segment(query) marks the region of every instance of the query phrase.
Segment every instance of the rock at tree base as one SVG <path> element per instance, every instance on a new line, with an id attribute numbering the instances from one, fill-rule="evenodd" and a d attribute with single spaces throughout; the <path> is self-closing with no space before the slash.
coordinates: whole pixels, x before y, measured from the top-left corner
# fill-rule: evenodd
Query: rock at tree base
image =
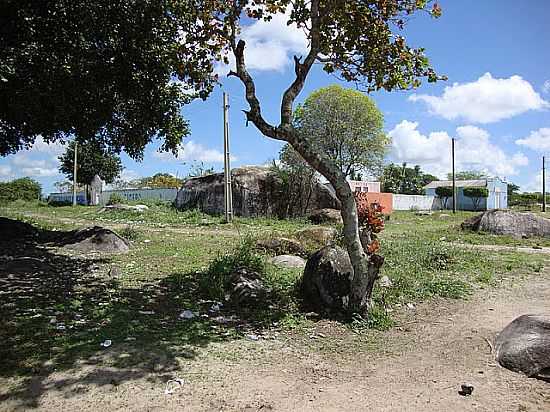
<path id="1" fill-rule="evenodd" d="M 314 244 L 320 247 L 326 246 L 333 243 L 337 236 L 338 232 L 335 228 L 331 227 L 310 227 L 302 230 L 296 233 L 296 237 L 302 242 L 306 244 Z"/>
<path id="2" fill-rule="evenodd" d="M 509 235 L 518 238 L 535 236 L 540 237 L 550 237 L 550 220 L 527 212 L 516 212 L 505 210 L 490 210 L 466 220 L 461 225 L 462 229 L 485 232 L 501 235 Z"/>
<path id="3" fill-rule="evenodd" d="M 233 211 L 236 216 L 250 217 L 259 216 L 285 216 L 288 208 L 288 196 L 285 192 L 283 181 L 268 167 L 251 166 L 247 167 L 236 168 L 231 171 L 233 206 Z M 224 214 L 224 176 L 222 172 L 209 175 L 187 179 L 178 192 L 175 202 L 176 207 L 183 210 L 196 209 L 209 214 Z M 339 208 L 339 202 L 329 189 L 320 183 L 316 183 L 308 211 L 321 208 Z"/>
<path id="4" fill-rule="evenodd" d="M 336 311 L 342 311 L 346 309 L 348 305 L 351 285 L 351 279 L 353 271 L 349 257 L 346 251 L 339 247 L 327 246 L 314 253 L 308 260 L 304 272 L 301 287 L 306 303 L 317 309 L 324 310 L 328 309 Z"/>
<path id="5" fill-rule="evenodd" d="M 303 246 L 296 240 L 285 238 L 283 237 L 277 238 L 273 238 L 263 239 L 259 239 L 256 243 L 256 247 L 263 250 L 267 252 L 271 252 L 278 255 L 283 254 L 291 254 L 303 256 L 306 256 L 307 254 Z"/>
<path id="6" fill-rule="evenodd" d="M 129 251 L 129 245 L 127 241 L 111 230 L 97 226 L 82 229 L 70 233 L 67 238 L 63 240 L 64 248 L 84 252 L 97 252 L 120 253 L 125 253 Z"/>
<path id="7" fill-rule="evenodd" d="M 315 224 L 329 223 L 336 224 L 342 224 L 343 222 L 340 210 L 336 209 L 325 208 L 323 209 L 319 209 L 315 210 L 309 215 L 308 220 Z"/>
<path id="8" fill-rule="evenodd" d="M 306 261 L 302 258 L 298 256 L 288 255 L 281 255 L 271 258 L 270 262 L 274 265 L 281 268 L 304 268 L 306 265 Z"/>
<path id="9" fill-rule="evenodd" d="M 231 275 L 230 280 L 230 290 L 228 298 L 235 306 L 245 307 L 256 306 L 264 302 L 270 292 L 269 288 L 266 287 L 262 281 L 260 275 L 256 272 L 243 268 L 235 270 Z"/>
<path id="10" fill-rule="evenodd" d="M 550 379 L 550 315 L 522 315 L 507 325 L 497 337 L 495 344 L 496 358 L 500 365 L 513 371 L 523 373 L 529 377 L 536 377 L 544 379 Z"/>

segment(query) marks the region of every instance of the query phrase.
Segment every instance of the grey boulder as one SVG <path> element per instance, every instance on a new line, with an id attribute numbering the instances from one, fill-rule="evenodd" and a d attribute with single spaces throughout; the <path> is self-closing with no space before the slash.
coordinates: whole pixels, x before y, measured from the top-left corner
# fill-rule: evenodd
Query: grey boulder
<path id="1" fill-rule="evenodd" d="M 466 220 L 462 223 L 461 227 L 468 230 L 486 232 L 499 235 L 509 235 L 515 238 L 522 238 L 534 236 L 539 237 L 550 237 L 550 220 L 528 212 L 517 212 L 506 210 L 490 210 Z"/>
<path id="2" fill-rule="evenodd" d="M 306 261 L 302 258 L 298 256 L 290 255 L 279 255 L 270 259 L 270 262 L 274 265 L 281 268 L 304 268 L 306 265 Z"/>
<path id="3" fill-rule="evenodd" d="M 530 314 L 520 316 L 507 325 L 497 337 L 495 344 L 496 358 L 500 365 L 515 372 L 519 372 L 531 377 L 535 377 L 548 380 L 550 377 L 550 315 L 535 315 Z"/>
<path id="4" fill-rule="evenodd" d="M 342 311 L 346 309 L 348 305 L 351 286 L 352 268 L 350 260 L 346 251 L 339 247 L 331 246 L 327 246 L 314 253 L 308 260 L 304 272 L 301 286 L 302 288 L 302 293 L 307 304 L 317 309 L 324 310 Z"/>

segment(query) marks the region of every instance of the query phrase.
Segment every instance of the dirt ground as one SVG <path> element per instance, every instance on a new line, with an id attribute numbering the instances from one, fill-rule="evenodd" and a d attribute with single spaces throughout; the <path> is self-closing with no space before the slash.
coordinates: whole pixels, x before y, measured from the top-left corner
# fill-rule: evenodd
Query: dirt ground
<path id="1" fill-rule="evenodd" d="M 105 410 L 159 411 L 174 410 L 205 411 L 251 411 L 270 410 L 293 411 L 363 411 L 550 411 L 550 383 L 528 378 L 501 368 L 495 363 L 489 343 L 508 322 L 521 314 L 547 312 L 550 308 L 550 272 L 496 289 L 479 290 L 469 301 L 435 300 L 398 315 L 399 325 L 391 330 L 375 334 L 370 351 L 353 344 L 346 338 L 328 350 L 320 350 L 323 340 L 338 342 L 338 337 L 332 335 L 340 330 L 331 322 L 319 322 L 314 332 L 315 350 L 304 339 L 295 341 L 289 336 L 278 339 L 242 340 L 212 346 L 208 352 L 196 359 L 171 365 L 153 366 L 148 373 L 141 370 L 118 370 L 104 365 L 100 356 L 74 370 L 52 373 L 46 376 L 37 376 L 26 382 L 0 382 L 0 410 L 89 411 Z M 175 385 L 174 393 L 165 395 L 166 381 L 181 377 L 185 383 L 181 386 Z M 472 396 L 465 397 L 458 394 L 462 382 L 472 384 L 475 388 Z M 103 356 L 120 357 L 125 355 L 114 349 Z"/>

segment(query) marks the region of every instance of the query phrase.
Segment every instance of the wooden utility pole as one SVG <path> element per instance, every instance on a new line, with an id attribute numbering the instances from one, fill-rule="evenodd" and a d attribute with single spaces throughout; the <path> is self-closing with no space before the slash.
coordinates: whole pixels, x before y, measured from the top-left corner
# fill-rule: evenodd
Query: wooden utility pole
<path id="1" fill-rule="evenodd" d="M 542 205 L 542 212 L 546 212 L 546 200 L 545 193 L 546 195 L 545 182 L 545 156 L 543 156 L 542 159 Z"/>
<path id="2" fill-rule="evenodd" d="M 76 140 L 75 141 L 74 149 L 73 180 L 73 206 L 77 206 L 77 150 L 78 144 Z"/>
<path id="3" fill-rule="evenodd" d="M 228 100 L 228 96 L 224 91 L 223 96 L 223 111 L 224 133 L 224 191 L 225 213 L 225 221 L 228 223 L 232 221 L 233 213 L 231 178 L 230 156 L 229 145 L 228 111 L 229 107 Z"/>
<path id="4" fill-rule="evenodd" d="M 453 202 L 453 213 L 456 213 L 456 189 L 455 168 L 455 138 L 452 138 L 452 184 L 453 198 L 452 196 Z"/>

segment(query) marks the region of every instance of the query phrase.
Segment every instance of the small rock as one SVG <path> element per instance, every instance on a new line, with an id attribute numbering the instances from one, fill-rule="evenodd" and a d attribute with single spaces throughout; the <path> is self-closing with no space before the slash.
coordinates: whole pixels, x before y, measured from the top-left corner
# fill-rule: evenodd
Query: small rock
<path id="1" fill-rule="evenodd" d="M 459 394 L 463 396 L 469 396 L 473 393 L 474 387 L 473 385 L 467 384 L 462 384 L 461 386 L 461 390 L 458 391 Z"/>
<path id="2" fill-rule="evenodd" d="M 112 345 L 112 341 L 110 340 L 106 340 L 99 345 L 105 348 L 107 348 L 111 346 Z"/>
<path id="3" fill-rule="evenodd" d="M 192 311 L 188 310 L 185 310 L 181 312 L 179 316 L 180 319 L 188 320 L 192 319 L 196 316 Z"/>
<path id="4" fill-rule="evenodd" d="M 407 302 L 406 307 L 411 310 L 415 310 L 415 308 L 414 304 L 410 303 L 408 303 Z"/>
<path id="5" fill-rule="evenodd" d="M 146 239 L 142 242 L 145 243 L 149 243 L 152 241 L 150 239 Z"/>
<path id="6" fill-rule="evenodd" d="M 384 275 L 379 281 L 379 286 L 383 288 L 388 288 L 392 287 L 393 284 L 391 280 L 388 276 Z"/>
<path id="7" fill-rule="evenodd" d="M 259 336 L 254 334 L 248 334 L 250 335 L 246 335 L 246 338 L 253 341 L 257 341 L 259 340 Z"/>

